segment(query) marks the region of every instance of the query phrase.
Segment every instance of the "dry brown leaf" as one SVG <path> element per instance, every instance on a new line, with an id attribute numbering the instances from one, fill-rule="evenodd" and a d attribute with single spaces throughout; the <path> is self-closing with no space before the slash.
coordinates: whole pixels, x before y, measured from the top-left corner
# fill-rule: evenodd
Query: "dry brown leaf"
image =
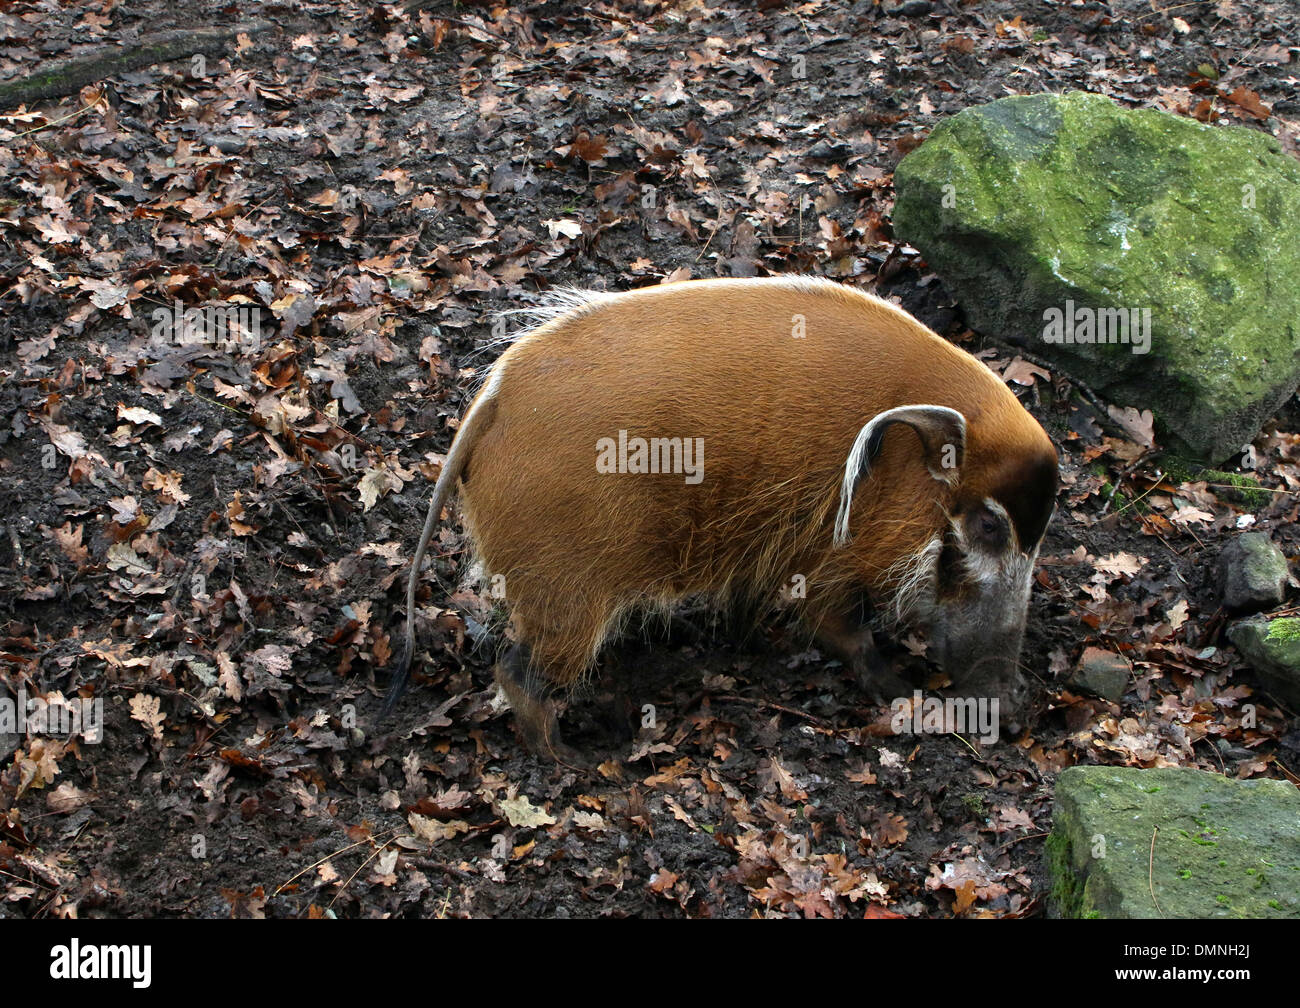
<path id="1" fill-rule="evenodd" d="M 129 704 L 132 718 L 149 729 L 155 741 L 162 742 L 162 728 L 166 720 L 165 716 L 161 711 L 161 703 L 158 697 L 141 693 L 137 693 L 131 700 Z"/>

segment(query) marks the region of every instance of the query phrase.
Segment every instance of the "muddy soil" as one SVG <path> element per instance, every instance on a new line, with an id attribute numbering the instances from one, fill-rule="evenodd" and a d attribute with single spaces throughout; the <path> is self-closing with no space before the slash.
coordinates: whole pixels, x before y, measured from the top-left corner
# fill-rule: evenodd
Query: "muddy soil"
<path id="1" fill-rule="evenodd" d="M 200 69 L 185 61 L 122 74 L 105 93 L 46 103 L 35 119 L 8 108 L 0 172 L 0 668 L 8 691 L 103 701 L 103 740 L 0 736 L 0 916 L 1033 916 L 1046 912 L 1043 855 L 1055 774 L 1075 762 L 1196 766 L 1231 775 L 1296 777 L 1295 722 L 1256 683 L 1222 636 L 1212 565 L 1223 542 L 1251 522 L 1295 555 L 1300 418 L 1293 403 L 1229 469 L 1258 476 L 1268 492 L 1249 498 L 1214 476 L 1174 475 L 1108 435 L 1087 399 L 1061 374 L 1012 385 L 1062 449 L 1062 495 L 1043 547 L 1024 658 L 1038 701 L 1022 737 L 987 745 L 964 735 L 893 736 L 884 711 L 777 614 L 747 633 L 698 606 L 629 634 L 565 714 L 565 732 L 590 765 L 562 768 L 526 753 L 492 687 L 491 664 L 506 635 L 502 611 L 473 585 L 455 510 L 439 534 L 423 593 L 419 670 L 391 722 L 375 722 L 400 628 L 405 571 L 432 483 L 468 397 L 500 349 L 494 314 L 560 284 L 620 289 L 693 276 L 815 272 L 891 297 L 1001 371 L 1016 353 L 971 332 L 938 277 L 890 231 L 891 170 L 943 115 L 1008 94 L 1075 88 L 1268 131 L 1296 150 L 1298 13 L 1291 3 L 1197 3 L 1159 14 L 1147 3 L 912 3 L 483 5 L 257 4 L 273 25 Z M 241 16 L 227 3 L 104 3 L 102 12 L 17 0 L 0 6 L 0 77 L 140 32 L 226 23 Z M 178 302 L 259 305 L 270 334 L 254 346 L 157 346 L 152 313 Z M 1128 693 L 1116 704 L 1076 691 L 1069 674 L 1086 646 L 1120 652 L 1133 664 Z M 886 647 L 920 689 L 943 685 L 907 638 Z M 1266 116 L 1220 97 L 1240 86 L 1259 96 Z M 1165 516 L 1189 504 L 1211 515 L 1193 526 Z"/>

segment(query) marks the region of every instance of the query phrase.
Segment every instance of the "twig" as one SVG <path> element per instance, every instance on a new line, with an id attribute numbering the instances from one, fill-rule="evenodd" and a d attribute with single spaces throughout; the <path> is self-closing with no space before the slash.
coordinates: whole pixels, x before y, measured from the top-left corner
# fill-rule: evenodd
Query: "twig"
<path id="1" fill-rule="evenodd" d="M 978 762 L 982 763 L 986 762 L 976 749 L 969 741 L 956 731 L 951 731 L 947 733 L 951 737 L 955 738 L 963 744 L 969 749 L 971 754 Z"/>
<path id="2" fill-rule="evenodd" d="M 1110 493 L 1100 513 L 1103 517 L 1107 513 L 1120 486 L 1125 479 L 1132 475 L 1135 470 L 1153 453 L 1153 449 L 1147 448 L 1132 463 L 1120 472 L 1112 486 Z M 1141 496 L 1144 497 L 1155 489 L 1154 485 Z M 1126 508 L 1142 498 L 1138 497 L 1129 505 L 1125 505 Z"/>
<path id="3" fill-rule="evenodd" d="M 1085 382 L 1063 371 L 1059 362 L 1053 362 L 1034 354 L 1015 345 L 981 332 L 986 339 L 1005 350 L 1011 352 L 1059 377 L 1077 390 L 1098 413 L 1097 421 L 1100 426 L 1114 436 L 1120 437 L 1127 441 L 1132 437 L 1110 418 L 1107 406 L 1100 398 Z"/>
<path id="4" fill-rule="evenodd" d="M 1219 763 L 1221 768 L 1221 774 L 1226 777 L 1226 766 L 1218 749 L 1214 743 L 1207 735 L 1196 741 L 1205 741 Z"/>
<path id="5" fill-rule="evenodd" d="M 1154 892 L 1154 877 L 1153 873 L 1155 840 L 1158 833 L 1158 826 L 1153 827 L 1149 858 L 1149 889 L 1151 897 L 1158 913 L 1163 917 L 1163 911 L 1159 904 Z"/>
<path id="6" fill-rule="evenodd" d="M 768 702 L 732 694 L 714 696 L 713 699 L 720 701 L 731 701 L 738 702 L 764 709 L 770 709 L 804 719 L 812 723 L 828 729 L 833 727 L 829 722 L 803 711 Z"/>
<path id="7" fill-rule="evenodd" d="M 994 849 L 994 854 L 999 853 L 1007 848 L 1025 840 L 1041 838 L 1049 836 L 1050 832 L 1041 832 L 1039 833 L 1029 834 L 1012 840 Z"/>
<path id="8" fill-rule="evenodd" d="M 271 894 L 272 899 L 298 878 L 327 861 L 339 856 L 354 848 L 364 844 L 374 842 L 375 837 L 368 837 L 329 854 L 301 870 L 283 883 Z M 384 847 L 391 841 L 391 835 L 385 842 Z M 396 828 L 388 832 L 395 834 Z"/>
<path id="9" fill-rule="evenodd" d="M 102 89 L 94 101 L 73 112 L 18 134 L 13 137 L 10 143 L 23 137 L 34 134 L 79 117 L 96 108 L 102 100 L 103 94 Z M 19 262 L 14 265 L 21 265 Z"/>
<path id="10" fill-rule="evenodd" d="M 83 87 L 123 73 L 197 54 L 216 56 L 224 52 L 230 39 L 241 33 L 253 34 L 275 27 L 267 22 L 256 21 L 243 24 L 152 33 L 125 47 L 115 45 L 100 47 L 55 63 L 23 77 L 0 82 L 0 110 L 73 94 Z"/>
<path id="11" fill-rule="evenodd" d="M 341 886 L 326 908 L 332 908 L 334 904 L 343 894 L 362 869 L 381 854 L 395 839 L 391 837 L 381 845 L 377 846 L 373 852 L 366 858 Z"/>

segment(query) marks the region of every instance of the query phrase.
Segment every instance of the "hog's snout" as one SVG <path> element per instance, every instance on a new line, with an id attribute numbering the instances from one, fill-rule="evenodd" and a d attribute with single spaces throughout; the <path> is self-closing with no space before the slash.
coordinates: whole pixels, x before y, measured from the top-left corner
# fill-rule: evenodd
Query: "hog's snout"
<path id="1" fill-rule="evenodd" d="M 1008 657 L 1006 653 L 978 656 L 973 661 L 957 662 L 949 655 L 947 661 L 940 654 L 940 664 L 952 682 L 948 694 L 972 700 L 978 705 L 986 705 L 994 715 L 998 732 L 1005 738 L 1018 737 L 1025 725 L 1029 696 L 1028 684 L 1020 668 L 1018 640 L 1017 649 Z"/>

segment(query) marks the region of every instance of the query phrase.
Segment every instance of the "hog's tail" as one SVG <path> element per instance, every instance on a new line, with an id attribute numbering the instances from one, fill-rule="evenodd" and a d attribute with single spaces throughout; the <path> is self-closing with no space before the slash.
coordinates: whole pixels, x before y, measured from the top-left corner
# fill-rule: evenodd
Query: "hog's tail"
<path id="1" fill-rule="evenodd" d="M 467 465 L 478 440 L 490 426 L 495 413 L 502 368 L 499 362 L 487 384 L 463 420 L 435 484 L 425 522 L 408 577 L 406 599 L 406 622 L 402 648 L 392 675 L 389 690 L 379 716 L 381 721 L 388 716 L 404 692 L 408 681 L 415 643 L 415 592 L 424 556 L 441 512 Z"/>

